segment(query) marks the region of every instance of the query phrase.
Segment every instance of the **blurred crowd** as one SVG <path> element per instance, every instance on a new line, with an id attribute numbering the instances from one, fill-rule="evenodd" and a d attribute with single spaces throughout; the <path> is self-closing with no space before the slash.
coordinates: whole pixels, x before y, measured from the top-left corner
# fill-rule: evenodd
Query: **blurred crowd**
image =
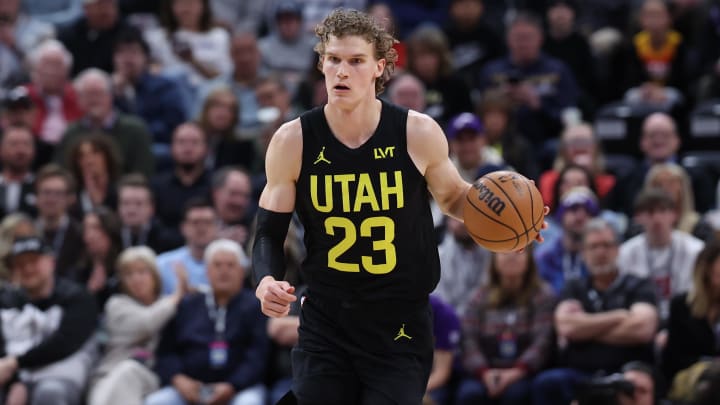
<path id="1" fill-rule="evenodd" d="M 711 404 L 720 396 L 720 13 L 718 0 L 443 0 L 427 1 L 393 0 L 0 0 L 0 290 L 0 390 L 4 404 L 173 404 L 244 405 L 276 403 L 290 387 L 290 350 L 297 340 L 299 306 L 287 318 L 265 319 L 255 298 L 248 254 L 253 240 L 253 218 L 264 182 L 264 152 L 279 125 L 327 101 L 323 75 L 317 68 L 315 25 L 337 6 L 365 10 L 397 38 L 398 64 L 382 99 L 431 115 L 445 131 L 453 163 L 468 182 L 494 170 L 514 170 L 534 180 L 550 210 L 544 242 L 519 253 L 492 253 L 476 245 L 461 222 L 434 213 L 443 276 L 433 296 L 436 351 L 425 403 L 440 405 L 489 403 L 506 404 Z M 303 228 L 295 218 L 285 243 L 289 279 L 302 298 Z"/>

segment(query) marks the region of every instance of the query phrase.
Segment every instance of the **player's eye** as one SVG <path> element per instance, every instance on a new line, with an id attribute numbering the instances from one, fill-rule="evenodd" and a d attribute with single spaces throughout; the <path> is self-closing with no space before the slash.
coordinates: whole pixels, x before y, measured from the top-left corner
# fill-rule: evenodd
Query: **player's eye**
<path id="1" fill-rule="evenodd" d="M 352 58 L 350 62 L 352 64 L 358 64 L 362 63 L 362 59 L 358 58 Z"/>

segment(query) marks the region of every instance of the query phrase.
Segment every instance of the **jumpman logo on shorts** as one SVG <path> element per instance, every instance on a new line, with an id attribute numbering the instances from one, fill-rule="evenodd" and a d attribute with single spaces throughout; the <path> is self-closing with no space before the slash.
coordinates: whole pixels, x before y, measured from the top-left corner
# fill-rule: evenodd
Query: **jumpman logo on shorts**
<path id="1" fill-rule="evenodd" d="M 403 323 L 397 335 L 394 339 L 394 341 L 396 341 L 400 339 L 402 337 L 406 338 L 411 341 L 412 337 L 406 334 L 405 331 L 405 324 Z"/>
<path id="2" fill-rule="evenodd" d="M 321 162 L 324 162 L 328 164 L 332 164 L 331 163 L 328 159 L 325 158 L 324 153 L 325 148 L 324 145 L 319 153 L 317 158 L 313 164 L 315 165 Z"/>

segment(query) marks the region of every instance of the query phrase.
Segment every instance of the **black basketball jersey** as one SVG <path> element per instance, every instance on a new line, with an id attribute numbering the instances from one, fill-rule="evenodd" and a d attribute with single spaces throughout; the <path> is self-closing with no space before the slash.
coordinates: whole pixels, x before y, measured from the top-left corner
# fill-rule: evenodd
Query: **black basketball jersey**
<path id="1" fill-rule="evenodd" d="M 303 149 L 302 168 L 297 184 L 296 210 L 304 226 L 307 257 L 302 266 L 304 280 L 308 283 L 309 289 L 340 299 L 354 299 L 365 301 L 426 299 L 439 280 L 439 262 L 426 181 L 412 161 L 407 150 L 407 111 L 382 101 L 382 109 L 377 129 L 367 142 L 357 148 L 349 148 L 334 136 L 328 124 L 321 106 L 302 115 Z"/>

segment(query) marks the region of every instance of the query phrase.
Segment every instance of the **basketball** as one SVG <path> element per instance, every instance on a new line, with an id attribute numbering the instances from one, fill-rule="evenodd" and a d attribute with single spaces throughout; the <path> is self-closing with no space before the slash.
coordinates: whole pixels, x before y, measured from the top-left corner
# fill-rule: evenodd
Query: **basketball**
<path id="1" fill-rule="evenodd" d="M 464 205 L 464 222 L 469 233 L 476 242 L 487 249 L 494 252 L 504 252 L 515 251 L 528 245 L 536 238 L 543 224 L 544 214 L 544 204 L 540 193 L 532 181 L 517 173 L 508 171 L 496 171 L 479 178 L 468 191 Z"/>

